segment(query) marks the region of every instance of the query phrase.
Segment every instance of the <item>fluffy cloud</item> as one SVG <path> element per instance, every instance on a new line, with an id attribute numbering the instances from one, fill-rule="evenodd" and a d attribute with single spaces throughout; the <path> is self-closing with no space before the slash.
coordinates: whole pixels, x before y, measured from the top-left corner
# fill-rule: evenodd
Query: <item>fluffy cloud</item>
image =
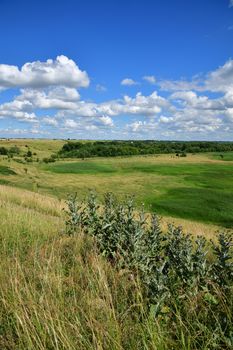
<path id="1" fill-rule="evenodd" d="M 66 120 L 65 121 L 64 125 L 67 129 L 68 128 L 74 129 L 78 127 L 78 123 L 72 119 L 68 119 Z"/>
<path id="2" fill-rule="evenodd" d="M 96 87 L 96 91 L 99 92 L 103 92 L 107 91 L 107 88 L 104 86 L 100 84 L 97 84 Z"/>
<path id="3" fill-rule="evenodd" d="M 205 83 L 205 88 L 206 90 L 215 91 L 226 92 L 230 89 L 232 89 L 233 91 L 233 60 L 229 59 L 223 66 L 221 66 L 216 70 L 212 72 L 208 75 L 206 80 Z"/>
<path id="4" fill-rule="evenodd" d="M 169 117 L 161 115 L 159 119 L 159 122 L 162 123 L 166 124 L 171 123 L 175 120 L 174 119 L 173 117 Z"/>
<path id="5" fill-rule="evenodd" d="M 75 109 L 76 103 L 79 99 L 79 94 L 75 89 L 63 87 L 58 88 L 53 88 L 48 90 L 34 89 L 27 89 L 21 90 L 21 95 L 18 96 L 15 101 L 24 103 L 28 103 L 34 107 L 32 108 L 51 109 Z"/>
<path id="6" fill-rule="evenodd" d="M 132 132 L 138 132 L 143 131 L 144 133 L 145 129 L 145 128 L 147 125 L 145 121 L 136 121 L 132 123 L 127 126 L 131 129 Z"/>
<path id="7" fill-rule="evenodd" d="M 195 80 L 190 81 L 182 80 L 163 80 L 158 82 L 159 87 L 160 85 L 161 90 L 168 91 L 179 91 L 194 90 L 198 91 L 203 89 L 203 88 L 199 80 L 193 79 Z"/>
<path id="8" fill-rule="evenodd" d="M 148 135 L 154 137 L 156 136 L 158 139 L 158 136 L 161 131 L 161 129 L 158 122 L 154 120 L 149 120 L 151 121 L 136 121 L 127 125 L 127 128 L 129 132 L 137 135 L 142 135 L 144 139 L 146 136 L 144 135 Z"/>
<path id="9" fill-rule="evenodd" d="M 51 86 L 60 85 L 68 87 L 87 87 L 89 84 L 89 77 L 85 71 L 81 71 L 74 61 L 63 55 L 57 57 L 55 60 L 49 59 L 45 62 L 38 61 L 26 63 L 20 69 L 16 66 L 3 64 L 0 64 L 0 88 L 25 87 L 38 88 Z"/>
<path id="10" fill-rule="evenodd" d="M 184 80 L 174 80 L 176 81 L 168 80 L 164 80 L 157 82 L 162 90 L 171 91 L 185 91 L 189 90 L 202 91 L 220 92 L 225 93 L 229 91 L 229 89 L 233 90 L 233 60 L 229 59 L 226 63 L 215 70 L 202 77 L 201 76 L 195 77 L 190 81 Z"/>
<path id="11" fill-rule="evenodd" d="M 226 108 L 232 108 L 233 106 L 233 89 L 229 89 L 229 91 L 223 96 L 222 101 Z"/>
<path id="12" fill-rule="evenodd" d="M 0 129 L 0 133 L 3 134 L 7 135 L 11 137 L 15 136 L 19 136 L 30 137 L 31 135 L 31 134 L 39 136 L 42 135 L 49 135 L 49 132 L 41 130 L 35 129 L 31 129 L 13 128 L 4 128 Z"/>
<path id="13" fill-rule="evenodd" d="M 161 112 L 162 108 L 169 108 L 169 102 L 164 98 L 160 96 L 155 92 L 148 96 L 145 96 L 138 92 L 135 97 L 132 98 L 126 95 L 122 100 L 114 100 L 101 103 L 97 104 L 92 102 L 78 101 L 75 103 L 67 103 L 61 100 L 59 102 L 52 99 L 50 100 L 48 96 L 43 93 L 36 91 L 37 98 L 31 99 L 30 98 L 30 102 L 36 106 L 42 108 L 48 108 L 48 106 L 53 106 L 50 108 L 55 108 L 55 101 L 58 109 L 61 109 L 57 114 L 58 118 L 64 118 L 68 115 L 83 117 L 101 117 L 106 118 L 106 116 L 111 117 L 125 114 L 126 115 L 130 115 L 153 116 Z M 26 96 L 24 94 L 17 99 L 21 99 Z"/>
<path id="14" fill-rule="evenodd" d="M 103 125 L 111 127 L 114 125 L 113 122 L 113 120 L 108 116 L 103 116 L 99 118 L 99 120 Z"/>
<path id="15" fill-rule="evenodd" d="M 232 128 L 225 124 L 224 117 L 220 118 L 212 111 L 206 111 L 201 115 L 197 110 L 193 110 L 183 110 L 177 111 L 174 115 L 169 117 L 165 116 L 160 116 L 158 120 L 154 119 L 147 121 L 136 121 L 127 125 L 128 132 L 140 136 L 150 138 L 164 139 L 172 137 L 174 139 L 194 139 L 211 138 L 211 134 L 215 135 L 216 132 L 225 134 L 223 133 L 226 131 L 230 133 Z M 230 114 L 228 117 L 231 118 Z"/>
<path id="16" fill-rule="evenodd" d="M 29 113 L 21 111 L 2 111 L 0 109 L 0 118 L 14 118 L 20 120 L 18 121 L 31 122 L 35 122 L 36 120 L 37 119 L 35 114 L 33 113 Z"/>
<path id="17" fill-rule="evenodd" d="M 0 118 L 8 118 L 18 119 L 19 121 L 34 122 L 37 120 L 36 115 L 32 112 L 33 108 L 32 104 L 28 101 L 22 101 L 14 100 L 14 101 L 0 105 Z"/>
<path id="18" fill-rule="evenodd" d="M 179 91 L 175 93 L 173 93 L 170 97 L 170 99 L 175 100 L 184 106 L 187 107 L 198 109 L 207 109 L 220 110 L 225 109 L 225 104 L 224 104 L 222 99 L 210 99 L 206 96 L 199 96 L 193 91 Z"/>
<path id="19" fill-rule="evenodd" d="M 233 0 L 230 0 L 229 3 L 229 7 L 233 7 Z"/>
<path id="20" fill-rule="evenodd" d="M 126 78 L 121 81 L 121 85 L 128 86 L 136 85 L 139 83 L 130 78 Z"/>
<path id="21" fill-rule="evenodd" d="M 60 87 L 51 88 L 53 89 L 48 90 L 48 98 L 53 99 L 59 99 L 65 101 L 78 101 L 80 98 L 80 96 L 78 92 L 75 88 L 71 88 L 63 86 L 58 86 Z"/>
<path id="22" fill-rule="evenodd" d="M 0 119 L 4 121 L 5 126 L 7 121 L 16 120 L 15 124 L 10 123 L 18 130 L 18 121 L 22 123 L 33 123 L 33 128 L 27 130 L 39 135 L 48 132 L 64 137 L 65 131 L 74 137 L 109 138 L 135 137 L 140 138 L 157 138 L 190 139 L 213 138 L 231 139 L 233 132 L 233 60 L 229 60 L 222 66 L 202 77 L 196 76 L 190 81 L 181 80 L 173 81 L 160 81 L 159 86 L 172 92 L 164 97 L 155 91 L 149 95 L 145 95 L 140 92 L 133 96 L 126 95 L 121 98 L 97 103 L 92 101 L 82 100 L 77 89 L 82 86 L 87 86 L 89 82 L 87 73 L 81 72 L 75 63 L 64 56 L 60 56 L 55 60 L 26 64 L 20 69 L 12 66 L 0 65 L 0 86 L 5 87 L 21 87 L 19 94 L 13 100 L 0 104 Z M 152 76 L 144 76 L 144 80 L 154 85 L 156 79 Z M 126 79 L 126 84 L 133 85 L 137 83 L 131 79 Z M 72 69 L 77 72 L 71 74 Z M 22 130 L 26 130 L 23 126 Z"/>
<path id="23" fill-rule="evenodd" d="M 110 117 L 106 116 L 103 116 L 96 119 L 94 118 L 88 118 L 82 119 L 84 118 L 69 119 L 65 119 L 60 121 L 60 126 L 66 130 L 70 132 L 74 132 L 74 131 L 78 132 L 89 131 L 94 131 L 104 129 L 108 129 L 113 127 L 114 125 L 113 121 Z"/>
<path id="24" fill-rule="evenodd" d="M 56 127 L 58 126 L 58 122 L 55 118 L 51 117 L 47 116 L 49 117 L 44 117 L 42 120 L 45 125 Z"/>
<path id="25" fill-rule="evenodd" d="M 153 85 L 154 84 L 156 83 L 156 78 L 152 75 L 150 76 L 144 76 L 143 79 L 144 80 Z"/>
<path id="26" fill-rule="evenodd" d="M 164 98 L 158 95 L 158 94 L 155 90 L 151 95 L 147 96 L 143 96 L 141 92 L 137 93 L 135 98 L 130 98 L 132 97 L 126 96 L 124 98 L 124 104 L 117 108 L 119 108 L 121 113 L 132 114 L 144 115 L 149 116 L 153 116 L 161 112 L 162 108 L 165 108 L 169 106 L 169 105 L 168 101 Z"/>

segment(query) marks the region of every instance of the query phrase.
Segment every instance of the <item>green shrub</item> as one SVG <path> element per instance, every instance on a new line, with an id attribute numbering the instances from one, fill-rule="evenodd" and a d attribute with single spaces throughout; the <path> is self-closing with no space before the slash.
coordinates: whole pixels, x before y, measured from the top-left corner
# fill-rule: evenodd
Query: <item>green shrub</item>
<path id="1" fill-rule="evenodd" d="M 4 147 L 0 147 L 0 155 L 7 155 L 8 154 L 8 150 Z"/>
<path id="2" fill-rule="evenodd" d="M 56 158 L 51 156 L 50 158 L 43 158 L 43 162 L 47 164 L 50 163 L 52 163 L 56 161 Z"/>
<path id="3" fill-rule="evenodd" d="M 29 150 L 28 150 L 25 156 L 29 158 L 33 157 L 32 156 L 32 152 Z"/>
<path id="4" fill-rule="evenodd" d="M 10 148 L 8 152 L 8 153 L 18 155 L 20 154 L 20 150 L 18 146 L 14 146 Z"/>
<path id="5" fill-rule="evenodd" d="M 130 271 L 131 279 L 140 281 L 145 308 L 148 310 L 148 316 L 158 321 L 165 323 L 176 341 L 178 324 L 183 333 L 183 337 L 187 339 L 192 338 L 193 349 L 207 349 L 206 345 L 208 342 L 208 349 L 230 349 L 233 344 L 233 333 L 232 320 L 233 310 L 232 289 L 233 285 L 232 240 L 230 235 L 222 232 L 218 234 L 218 243 L 207 242 L 204 237 L 198 237 L 195 241 L 192 236 L 184 233 L 181 227 L 168 226 L 167 232 L 162 232 L 160 225 L 160 219 L 155 215 L 148 217 L 143 210 L 136 212 L 132 198 L 128 198 L 123 202 L 118 202 L 111 193 L 107 193 L 104 198 L 104 203 L 100 206 L 94 193 L 91 192 L 85 204 L 77 202 L 77 195 L 71 196 L 68 201 L 68 209 L 67 232 L 73 235 L 83 231 L 87 234 L 94 237 L 100 254 L 110 261 L 116 269 Z"/>

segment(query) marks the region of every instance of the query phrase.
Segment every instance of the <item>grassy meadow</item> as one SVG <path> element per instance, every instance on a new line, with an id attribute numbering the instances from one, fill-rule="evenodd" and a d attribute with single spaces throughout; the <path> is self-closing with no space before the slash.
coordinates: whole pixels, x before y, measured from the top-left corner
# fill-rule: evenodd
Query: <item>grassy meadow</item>
<path id="1" fill-rule="evenodd" d="M 7 350 L 45 350 L 49 349 L 66 350 L 113 350 L 162 350 L 179 349 L 186 350 L 231 349 L 230 340 L 222 334 L 217 322 L 223 311 L 227 318 L 226 324 L 228 330 L 231 323 L 231 300 L 220 293 L 217 289 L 210 293 L 203 289 L 197 294 L 189 294 L 185 303 L 180 305 L 175 294 L 170 302 L 171 306 L 164 305 L 158 318 L 154 317 L 155 304 L 148 309 L 139 280 L 126 268 L 116 268 L 100 254 L 93 238 L 84 234 L 67 235 L 65 223 L 67 216 L 63 209 L 66 205 L 63 200 L 10 186 L 0 185 L 0 215 L 1 219 L 0 244 L 0 349 Z M 198 224 L 197 228 L 208 238 L 214 237 L 214 227 Z M 177 218 L 179 223 L 185 224 L 190 223 Z M 166 231 L 166 221 L 161 225 Z M 213 312 L 212 308 L 216 309 L 216 316 Z M 170 310 L 175 307 L 175 313 Z M 206 326 L 211 319 L 210 326 Z"/>
<path id="2" fill-rule="evenodd" d="M 229 228 L 233 227 L 233 170 L 232 151 L 221 156 L 217 153 L 188 154 L 185 158 L 179 158 L 172 155 L 159 155 L 124 157 L 106 158 L 96 158 L 81 160 L 59 160 L 54 163 L 44 164 L 42 159 L 56 153 L 66 141 L 58 140 L 1 140 L 0 146 L 10 147 L 17 145 L 20 149 L 21 154 L 11 159 L 1 156 L 0 163 L 0 183 L 33 191 L 38 193 L 51 195 L 64 200 L 68 194 L 77 191 L 82 199 L 91 188 L 102 194 L 107 191 L 115 192 L 120 198 L 126 194 L 134 195 L 138 205 L 143 204 L 147 211 L 156 212 L 165 217 L 179 218 Z M 22 157 L 20 157 L 29 150 L 34 154 L 32 163 L 22 163 Z"/>
<path id="3" fill-rule="evenodd" d="M 112 344 L 116 349 L 121 348 L 114 345 L 120 340 L 114 337 L 122 336 L 126 338 L 126 330 L 122 329 L 117 333 L 119 329 L 114 312 L 114 304 L 119 296 L 116 291 L 113 302 L 107 278 L 114 279 L 116 284 L 122 285 L 122 296 L 126 293 L 122 282 L 113 275 L 113 271 L 96 253 L 89 242 L 85 241 L 81 238 L 77 239 L 66 237 L 63 234 L 65 223 L 62 211 L 63 204 L 58 200 L 30 192 L 0 185 L 0 213 L 1 217 L 0 246 L 0 286 L 0 349 L 18 349 L 99 349 L 99 343 Z M 79 304 L 73 302 L 78 297 Z"/>
<path id="4" fill-rule="evenodd" d="M 167 224 L 172 222 L 183 227 L 185 233 L 191 232 L 194 242 L 200 234 L 207 239 L 207 247 L 210 239 L 216 241 L 216 231 L 233 227 L 233 162 L 214 154 L 188 155 L 185 159 L 167 155 L 105 158 L 82 160 L 59 160 L 54 163 L 45 164 L 42 159 L 58 151 L 65 141 L 47 140 L 1 140 L 0 146 L 10 147 L 16 145 L 20 148 L 20 154 L 11 158 L 0 156 L 0 215 L 1 219 L 0 244 L 0 349 L 7 350 L 54 350 L 93 350 L 167 350 L 174 349 L 190 350 L 231 349 L 232 300 L 227 289 L 224 293 L 205 277 L 198 278 L 184 297 L 184 291 L 179 278 L 176 283 L 172 271 L 170 284 L 174 290 L 160 308 L 160 314 L 155 318 L 155 305 L 149 305 L 136 272 L 125 266 L 114 266 L 113 262 L 101 255 L 95 239 L 81 231 L 71 235 L 67 234 L 67 194 L 77 191 L 79 199 L 86 197 L 89 189 L 95 189 L 103 200 L 103 193 L 113 191 L 119 199 L 128 194 L 135 195 L 137 209 L 144 203 L 144 210 L 162 214 L 161 227 L 163 235 L 167 232 Z M 203 264 L 198 267 L 208 275 L 209 271 L 205 264 L 205 253 L 200 246 L 196 256 Z M 30 149 L 33 154 L 33 162 L 25 162 L 23 156 Z M 112 211 L 107 206 L 106 219 L 111 220 Z M 129 228 L 133 224 L 129 208 Z M 188 256 L 184 250 L 185 265 Z M 111 227 L 103 222 L 103 227 Z M 223 318 L 223 326 L 218 324 Z"/>

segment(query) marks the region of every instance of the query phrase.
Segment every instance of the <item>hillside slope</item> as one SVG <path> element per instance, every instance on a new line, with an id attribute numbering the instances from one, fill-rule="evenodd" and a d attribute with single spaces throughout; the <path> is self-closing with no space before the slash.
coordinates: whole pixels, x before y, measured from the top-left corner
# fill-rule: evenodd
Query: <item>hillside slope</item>
<path id="1" fill-rule="evenodd" d="M 124 266 L 115 268 L 113 261 L 102 257 L 95 239 L 79 230 L 73 235 L 67 235 L 65 222 L 68 218 L 64 210 L 65 203 L 54 198 L 7 186 L 0 186 L 0 215 L 1 219 L 0 244 L 0 349 L 17 350 L 29 349 L 33 350 L 62 349 L 66 350 L 87 349 L 119 350 L 132 349 L 138 350 L 193 349 L 231 349 L 231 344 L 228 335 L 231 323 L 232 300 L 224 300 L 224 294 L 217 289 L 213 290 L 214 296 L 204 289 L 195 294 L 186 294 L 183 302 L 184 291 L 174 284 L 178 296 L 170 296 L 170 305 L 162 308 L 160 314 L 155 318 L 155 306 L 144 297 L 142 285 L 135 271 Z M 227 338 L 222 332 L 222 328 L 216 328 L 215 339 L 211 336 L 213 329 L 221 318 L 223 307 L 226 320 L 223 324 L 227 326 Z M 210 315 L 213 323 L 208 324 Z"/>
<path id="2" fill-rule="evenodd" d="M 0 242 L 0 349 L 20 349 L 60 349 L 106 349 L 141 348 L 144 336 L 144 325 L 139 322 L 137 318 L 132 317 L 129 307 L 139 295 L 132 292 L 137 287 L 127 283 L 128 278 L 115 272 L 110 265 L 97 255 L 93 241 L 81 235 L 75 238 L 64 236 L 65 221 L 63 211 L 64 203 L 52 198 L 22 190 L 4 186 L 0 186 L 0 215 L 1 219 Z"/>

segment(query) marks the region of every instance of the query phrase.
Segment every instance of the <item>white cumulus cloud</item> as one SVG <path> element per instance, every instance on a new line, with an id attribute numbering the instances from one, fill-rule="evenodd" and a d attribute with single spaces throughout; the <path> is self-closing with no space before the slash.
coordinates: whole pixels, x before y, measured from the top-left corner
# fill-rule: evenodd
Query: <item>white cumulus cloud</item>
<path id="1" fill-rule="evenodd" d="M 127 86 L 131 86 L 136 85 L 139 83 L 130 78 L 126 78 L 121 81 L 121 85 Z"/>
<path id="2" fill-rule="evenodd" d="M 47 87 L 49 86 L 60 85 L 68 87 L 87 87 L 89 84 L 89 78 L 86 72 L 79 69 L 77 65 L 74 61 L 63 55 L 57 57 L 55 60 L 49 59 L 45 62 L 37 61 L 26 63 L 20 68 L 12 65 L 0 64 L 0 88 L 26 87 L 35 88 Z"/>
<path id="3" fill-rule="evenodd" d="M 144 76 L 143 79 L 144 80 L 153 85 L 154 84 L 156 83 L 156 78 L 152 75 L 150 76 Z"/>
<path id="4" fill-rule="evenodd" d="M 52 117 L 46 116 L 48 117 L 44 117 L 42 120 L 44 123 L 45 124 L 49 126 L 54 126 L 54 127 L 58 126 L 58 123 L 56 119 Z"/>
<path id="5" fill-rule="evenodd" d="M 215 91 L 226 92 L 230 89 L 229 88 L 233 89 L 233 59 L 229 59 L 225 64 L 209 74 L 205 82 L 205 88 L 206 90 Z"/>
<path id="6" fill-rule="evenodd" d="M 66 120 L 65 121 L 64 126 L 68 128 L 72 128 L 70 129 L 76 128 L 78 127 L 78 123 L 74 120 L 72 119 L 68 119 Z"/>
<path id="7" fill-rule="evenodd" d="M 229 59 L 226 63 L 215 70 L 203 76 L 197 76 L 190 80 L 180 79 L 182 80 L 162 80 L 158 82 L 158 84 L 162 90 L 171 91 L 187 91 L 189 90 L 202 91 L 221 92 L 225 93 L 229 91 L 229 89 L 233 89 L 233 60 Z"/>
<path id="8" fill-rule="evenodd" d="M 100 84 L 97 84 L 96 87 L 96 91 L 99 92 L 103 92 L 107 91 L 107 88 L 104 86 Z"/>
<path id="9" fill-rule="evenodd" d="M 114 124 L 113 125 L 113 120 L 108 116 L 103 116 L 99 118 L 100 121 L 103 125 L 108 126 L 113 126 Z"/>
<path id="10" fill-rule="evenodd" d="M 28 130 L 32 133 L 40 134 L 53 131 L 54 135 L 63 136 L 65 131 L 74 137 L 106 138 L 129 137 L 148 138 L 198 139 L 205 138 L 232 139 L 233 131 L 233 60 L 229 60 L 213 71 L 206 74 L 194 76 L 191 80 L 161 81 L 157 83 L 160 87 L 172 91 L 163 97 L 160 92 L 155 91 L 147 96 L 141 92 L 131 96 L 126 95 L 118 99 L 107 100 L 100 102 L 81 99 L 78 89 L 88 85 L 89 81 L 87 73 L 79 69 L 75 62 L 64 56 L 58 56 L 57 59 L 44 62 L 37 61 L 25 64 L 21 69 L 15 66 L 0 65 L 0 89 L 20 87 L 19 94 L 9 101 L 0 104 L 0 121 L 4 120 L 5 130 L 18 129 L 18 121 L 34 127 L 27 129 L 22 126 L 22 130 Z M 155 76 L 144 76 L 144 80 L 152 84 L 156 83 Z M 126 85 L 134 85 L 138 82 L 126 77 Z M 103 90 L 99 85 L 99 91 Z"/>

